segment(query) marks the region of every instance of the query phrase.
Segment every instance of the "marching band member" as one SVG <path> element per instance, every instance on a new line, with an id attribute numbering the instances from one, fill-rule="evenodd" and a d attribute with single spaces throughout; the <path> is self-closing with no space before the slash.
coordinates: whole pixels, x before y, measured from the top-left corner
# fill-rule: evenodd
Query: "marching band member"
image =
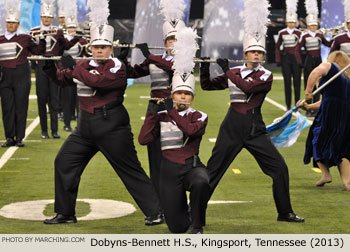
<path id="1" fill-rule="evenodd" d="M 330 53 L 336 50 L 340 50 L 344 52 L 349 56 L 350 56 L 350 0 L 344 0 L 345 24 L 346 23 L 347 28 L 347 32 L 342 33 L 334 37 L 334 38 L 333 42 L 331 46 Z"/>
<path id="2" fill-rule="evenodd" d="M 72 131 L 71 125 L 71 121 L 75 116 L 75 111 L 77 107 L 77 95 L 76 86 L 69 86 L 67 87 L 63 87 L 60 89 L 62 97 L 63 117 L 64 127 L 62 128 L 66 131 Z M 64 36 L 66 40 L 70 41 L 73 40 L 77 29 L 77 5 L 71 2 L 71 0 L 64 0 L 63 3 L 66 6 L 70 6 L 69 8 L 65 8 L 64 16 L 66 21 L 65 25 L 67 32 Z M 72 47 L 70 49 L 63 52 L 63 55 L 70 55 L 73 57 L 81 57 L 85 56 L 85 51 L 83 46 L 89 43 L 84 37 L 81 37 L 77 43 Z"/>
<path id="3" fill-rule="evenodd" d="M 300 98 L 301 72 L 301 70 L 296 60 L 296 53 L 295 49 L 301 35 L 301 31 L 295 28 L 297 21 L 297 0 L 286 0 L 287 9 L 286 18 L 286 22 L 287 28 L 283 29 L 278 32 L 278 37 L 277 42 L 275 48 L 275 56 L 277 65 L 281 65 L 284 82 L 285 99 L 287 110 L 291 109 L 291 87 L 292 83 L 291 79 L 293 75 L 294 98 L 296 103 Z M 281 46 L 284 48 L 281 51 Z"/>
<path id="4" fill-rule="evenodd" d="M 57 1 L 58 9 L 58 16 L 59 28 L 66 28 L 65 21 L 66 17 L 65 12 L 66 14 L 67 9 L 74 8 L 74 6 L 68 5 L 66 5 L 67 1 L 65 0 L 59 0 Z"/>
<path id="5" fill-rule="evenodd" d="M 128 78 L 139 78 L 145 76 L 150 75 L 151 79 L 151 89 L 150 94 L 151 98 L 170 98 L 171 94 L 171 80 L 173 75 L 172 64 L 173 56 L 171 50 L 167 50 L 161 55 L 154 55 L 149 52 L 148 45 L 145 43 L 136 45 L 142 52 L 146 59 L 141 64 L 132 66 L 126 62 Z M 160 0 L 161 13 L 165 16 L 165 21 L 163 25 L 163 32 L 164 46 L 167 48 L 172 48 L 173 44 L 176 40 L 176 34 L 180 29 L 185 27 L 183 20 L 182 22 L 183 12 L 185 7 L 182 0 L 171 0 L 172 3 L 169 3 L 169 0 Z M 155 139 L 147 144 L 148 155 L 150 175 L 151 180 L 155 187 L 157 192 L 159 193 L 159 180 L 161 153 L 160 141 L 159 138 L 153 138 Z M 171 8 L 175 6 L 177 8 Z"/>
<path id="6" fill-rule="evenodd" d="M 163 222 L 158 198 L 153 186 L 139 162 L 133 141 L 128 112 L 123 105 L 123 96 L 127 85 L 126 72 L 125 66 L 116 58 L 112 58 L 114 28 L 106 23 L 109 14 L 108 5 L 108 0 L 89 0 L 87 5 L 91 8 L 90 17 L 93 24 L 90 28 L 92 52 L 94 58 L 107 58 L 107 60 L 96 60 L 75 62 L 70 55 L 62 57 L 62 63 L 66 68 L 58 71 L 53 63 L 47 62 L 45 69 L 46 73 L 54 79 L 57 84 L 64 85 L 74 85 L 73 81 L 77 83 L 80 108 L 77 127 L 66 140 L 60 150 L 55 160 L 55 210 L 57 214 L 54 218 L 45 220 L 45 224 L 73 223 L 77 221 L 75 215 L 75 207 L 80 179 L 85 167 L 93 156 L 99 151 L 106 157 L 138 205 L 146 216 L 145 225 L 155 225 Z"/>
<path id="7" fill-rule="evenodd" d="M 20 24 L 21 13 L 20 11 L 21 0 L 6 0 L 6 30 L 5 34 L 0 36 L 0 63 L 3 73 L 3 78 L 0 87 L 1 102 L 6 141 L 1 147 L 8 147 L 16 145 L 18 147 L 24 147 L 23 139 L 25 135 L 29 96 L 31 84 L 30 69 L 27 58 L 28 54 L 43 54 L 45 51 L 46 41 L 42 39 L 37 45 L 30 36 L 25 34 L 19 34 L 17 30 Z"/>
<path id="8" fill-rule="evenodd" d="M 51 81 L 49 79 L 42 70 L 44 63 L 43 61 L 39 61 L 33 65 L 35 65 L 36 85 L 36 90 L 38 102 L 38 110 L 40 119 L 41 131 L 41 137 L 45 139 L 49 138 L 47 123 L 47 115 L 46 104 L 49 104 L 50 119 L 52 138 L 60 138 L 58 131 L 58 87 Z M 73 46 L 80 39 L 75 38 L 70 41 L 65 40 L 63 33 L 63 31 L 52 25 L 54 14 L 54 2 L 51 0 L 42 0 L 41 11 L 40 13 L 42 25 L 31 29 L 31 33 L 35 35 L 35 31 L 57 31 L 55 35 L 46 36 L 46 50 L 45 55 L 54 56 L 59 56 L 61 47 L 67 50 Z"/>
<path id="9" fill-rule="evenodd" d="M 261 109 L 262 104 L 266 95 L 271 89 L 273 78 L 272 73 L 258 63 L 247 63 L 239 67 L 229 68 L 227 59 L 218 59 L 217 62 L 223 70 L 224 73 L 212 79 L 210 78 L 209 63 L 201 63 L 200 76 L 200 81 L 202 89 L 207 90 L 220 90 L 229 88 L 231 105 L 219 131 L 216 143 L 213 149 L 212 154 L 207 164 L 210 181 L 211 190 L 214 191 L 217 185 L 229 166 L 242 149 L 245 148 L 254 156 L 263 172 L 272 178 L 273 182 L 273 195 L 277 209 L 278 215 L 277 221 L 300 222 L 304 222 L 304 219 L 297 216 L 293 211 L 290 200 L 288 168 L 283 158 L 271 141 L 270 136 L 267 134 L 265 124 L 262 118 Z M 267 28 L 269 10 L 268 10 L 269 4 L 267 0 L 245 0 L 244 21 L 245 34 L 243 40 L 244 59 L 252 61 L 260 61 L 264 59 L 265 51 L 265 36 Z"/>
<path id="10" fill-rule="evenodd" d="M 303 63 L 304 69 L 304 89 L 306 89 L 307 83 L 308 78 L 313 69 L 318 66 L 322 62 L 321 53 L 321 43 L 330 48 L 332 42 L 328 41 L 321 32 L 317 32 L 318 26 L 318 8 L 316 0 L 305 0 L 305 6 L 308 14 L 306 20 L 308 28 L 307 32 L 303 33 L 296 48 L 296 52 L 297 60 L 298 64 L 303 64 L 300 55 L 300 51 L 303 46 L 306 50 L 307 54 L 306 55 L 305 62 Z M 307 116 L 316 116 L 317 111 L 308 110 Z M 318 94 L 313 97 L 313 102 L 317 102 L 321 96 Z"/>
<path id="11" fill-rule="evenodd" d="M 194 110 L 190 106 L 194 98 L 195 92 L 195 79 L 191 72 L 194 65 L 189 64 L 188 57 L 193 63 L 193 58 L 198 47 L 194 51 L 194 55 L 175 55 L 174 61 L 175 71 L 172 81 L 172 85 L 171 98 L 164 98 L 156 100 L 150 100 L 145 121 L 139 136 L 139 140 L 140 144 L 145 145 L 160 137 L 162 154 L 160 172 L 160 184 L 159 189 L 161 203 L 169 230 L 174 233 L 183 233 L 192 225 L 190 233 L 203 233 L 207 204 L 210 193 L 209 180 L 206 168 L 201 162 L 198 156 L 199 152 L 199 146 L 207 124 L 207 115 L 203 112 Z M 180 36 L 189 36 L 189 39 L 197 34 L 190 28 L 185 28 L 177 33 Z M 190 192 L 191 217 L 189 217 L 186 191 Z M 183 50 L 179 44 L 178 51 Z M 180 71 L 181 66 L 186 71 Z M 186 49 L 183 53 L 189 53 Z M 184 67 L 185 63 L 189 67 Z M 179 39 L 175 44 L 179 43 Z"/>

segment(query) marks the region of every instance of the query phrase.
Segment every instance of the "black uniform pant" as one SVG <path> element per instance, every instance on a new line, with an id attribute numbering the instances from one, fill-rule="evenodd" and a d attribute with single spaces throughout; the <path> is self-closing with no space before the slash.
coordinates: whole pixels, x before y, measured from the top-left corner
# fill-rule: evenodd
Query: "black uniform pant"
<path id="1" fill-rule="evenodd" d="M 24 138 L 25 134 L 27 115 L 28 108 L 29 96 L 31 85 L 30 68 L 28 63 L 24 63 L 26 64 L 18 65 L 15 69 L 9 68 L 3 68 L 3 79 L 0 85 L 0 91 L 2 111 L 2 116 L 6 138 L 13 138 L 15 137 L 19 140 Z"/>
<path id="2" fill-rule="evenodd" d="M 197 166 L 193 168 L 193 158 L 187 159 L 185 165 L 174 163 L 163 157 L 161 162 L 160 181 L 160 191 L 161 203 L 164 211 L 165 219 L 170 231 L 174 233 L 185 233 L 191 223 L 189 216 L 186 191 L 190 191 L 190 200 L 192 224 L 193 228 L 199 228 L 205 225 L 206 209 L 210 193 L 209 180 L 206 167 L 197 159 Z"/>
<path id="3" fill-rule="evenodd" d="M 76 99 L 77 95 L 76 90 L 76 86 L 67 86 L 61 88 L 62 100 L 63 111 L 64 121 L 64 125 L 66 126 L 70 126 L 72 118 L 72 117 L 74 114 L 75 109 L 76 105 Z"/>
<path id="4" fill-rule="evenodd" d="M 160 169 L 162 156 L 161 149 L 160 139 L 159 137 L 154 140 L 154 141 L 147 145 L 148 156 L 149 164 L 149 170 L 151 182 L 152 182 L 159 197 L 160 188 L 159 190 L 160 176 Z"/>
<path id="5" fill-rule="evenodd" d="M 119 176 L 129 192 L 143 212 L 147 216 L 155 215 L 159 213 L 160 209 L 160 203 L 153 186 L 139 162 L 133 141 L 133 135 L 130 127 L 128 114 L 124 106 L 120 105 L 109 109 L 102 110 L 96 109 L 94 115 L 80 110 L 77 128 L 72 133 L 66 140 L 62 146 L 55 160 L 55 212 L 66 215 L 74 215 L 77 196 L 80 179 L 83 172 L 90 159 L 99 151 L 105 156 L 115 171 Z"/>
<path id="6" fill-rule="evenodd" d="M 304 68 L 304 90 L 306 89 L 307 85 L 307 81 L 310 74 L 313 70 L 315 68 L 322 63 L 322 61 L 321 57 L 312 57 L 311 55 L 307 54 L 305 59 Z M 315 102 L 319 101 L 320 97 L 320 93 L 319 93 L 314 96 L 313 97 L 313 102 Z M 313 91 L 316 90 L 316 85 L 313 90 Z"/>
<path id="7" fill-rule="evenodd" d="M 273 195 L 278 213 L 284 214 L 292 211 L 290 200 L 289 187 L 289 178 L 287 165 L 284 160 L 271 141 L 269 136 L 266 132 L 266 129 L 259 109 L 253 109 L 248 111 L 246 115 L 241 114 L 235 111 L 230 107 L 228 112 L 220 128 L 216 143 L 213 149 L 212 154 L 207 165 L 210 178 L 210 186 L 213 193 L 220 180 L 230 165 L 241 150 L 245 148 L 253 155 L 263 172 L 272 178 L 273 182 Z"/>
<path id="8" fill-rule="evenodd" d="M 287 53 L 285 53 L 282 58 L 281 60 L 282 72 L 284 80 L 285 101 L 288 111 L 291 107 L 291 103 L 292 83 L 291 78 L 293 77 L 294 98 L 295 104 L 294 102 L 295 105 L 300 98 L 301 75 L 301 70 L 296 60 L 296 59 L 295 55 Z"/>
<path id="9" fill-rule="evenodd" d="M 48 104 L 49 108 L 51 124 L 51 132 L 53 133 L 57 132 L 58 128 L 58 86 L 43 72 L 42 68 L 45 64 L 44 61 L 40 61 L 36 66 L 35 70 L 36 78 L 36 90 L 38 106 L 38 110 L 40 119 L 41 130 L 48 132 L 47 119 L 47 112 L 46 105 Z"/>

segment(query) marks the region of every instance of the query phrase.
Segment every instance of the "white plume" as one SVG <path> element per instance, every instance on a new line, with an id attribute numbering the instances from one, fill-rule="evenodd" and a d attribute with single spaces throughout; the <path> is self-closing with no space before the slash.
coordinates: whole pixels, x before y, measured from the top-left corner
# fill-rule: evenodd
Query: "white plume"
<path id="1" fill-rule="evenodd" d="M 298 0 L 286 0 L 286 9 L 287 13 L 297 13 L 297 10 Z"/>
<path id="2" fill-rule="evenodd" d="M 181 74 L 188 73 L 192 72 L 195 65 L 193 59 L 196 55 L 196 52 L 199 48 L 196 39 L 199 38 L 196 31 L 189 27 L 187 27 L 178 31 L 176 35 L 177 41 L 174 42 L 173 52 L 174 56 L 173 61 L 173 66 L 174 72 L 177 72 Z"/>
<path id="3" fill-rule="evenodd" d="M 182 19 L 184 15 L 185 3 L 184 5 L 183 0 L 160 0 L 160 2 L 159 6 L 161 10 L 161 14 L 165 17 L 165 20 L 176 19 Z"/>
<path id="4" fill-rule="evenodd" d="M 53 4 L 54 0 L 41 0 L 41 3 L 44 4 L 50 5 Z"/>
<path id="5" fill-rule="evenodd" d="M 23 0 L 6 0 L 5 5 L 5 9 L 7 10 L 12 9 L 16 10 L 20 10 L 21 2 Z"/>
<path id="6" fill-rule="evenodd" d="M 60 0 L 63 1 L 64 7 L 65 5 L 64 11 L 65 17 L 72 17 L 72 16 L 76 18 L 77 18 L 77 13 L 78 13 L 77 9 L 77 5 L 76 0 L 73 0 L 73 2 L 72 4 L 72 0 Z"/>
<path id="7" fill-rule="evenodd" d="M 308 15 L 313 15 L 317 17 L 318 15 L 318 9 L 317 0 L 305 0 L 305 5 L 306 11 Z"/>
<path id="8" fill-rule="evenodd" d="M 67 1 L 63 0 L 57 0 L 58 9 L 59 7 L 60 9 L 65 7 L 65 2 Z"/>
<path id="9" fill-rule="evenodd" d="M 350 0 L 344 0 L 344 11 L 345 17 L 346 19 L 350 18 Z"/>
<path id="10" fill-rule="evenodd" d="M 108 23 L 108 17 L 110 13 L 109 11 L 108 4 L 109 0 L 88 0 L 87 5 L 88 8 L 90 8 L 90 12 L 88 14 L 91 22 L 92 22 L 99 26 Z"/>
<path id="11" fill-rule="evenodd" d="M 243 14 L 244 20 L 244 27 L 245 33 L 250 34 L 254 34 L 258 33 L 262 34 L 266 34 L 267 30 L 267 25 L 268 25 L 270 21 L 268 17 L 270 13 L 271 12 L 267 9 L 271 6 L 267 0 L 244 0 L 244 10 Z"/>

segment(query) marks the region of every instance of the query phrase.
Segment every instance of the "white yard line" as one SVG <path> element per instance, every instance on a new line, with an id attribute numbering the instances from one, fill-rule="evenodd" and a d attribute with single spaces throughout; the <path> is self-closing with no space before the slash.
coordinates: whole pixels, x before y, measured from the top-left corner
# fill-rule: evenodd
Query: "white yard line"
<path id="1" fill-rule="evenodd" d="M 19 147 L 13 146 L 14 147 L 9 147 L 3 155 L 1 156 L 0 161 L 0 170 L 5 165 L 7 161 L 11 159 L 12 156 L 16 151 Z M 39 123 L 40 121 L 39 117 L 37 117 L 27 128 L 25 134 L 26 137 L 22 140 L 25 140 L 31 133 Z"/>

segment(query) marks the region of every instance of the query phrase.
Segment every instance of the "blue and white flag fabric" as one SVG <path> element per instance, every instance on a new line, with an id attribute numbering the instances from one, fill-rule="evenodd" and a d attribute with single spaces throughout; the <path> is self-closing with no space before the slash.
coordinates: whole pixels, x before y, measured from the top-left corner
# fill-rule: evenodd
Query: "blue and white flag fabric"
<path id="1" fill-rule="evenodd" d="M 275 146 L 280 148 L 284 148 L 289 147 L 295 143 L 301 132 L 301 131 L 310 126 L 310 124 L 305 116 L 304 116 L 297 111 L 296 114 L 296 121 L 284 129 L 280 134 L 276 135 L 271 135 L 271 139 Z"/>

